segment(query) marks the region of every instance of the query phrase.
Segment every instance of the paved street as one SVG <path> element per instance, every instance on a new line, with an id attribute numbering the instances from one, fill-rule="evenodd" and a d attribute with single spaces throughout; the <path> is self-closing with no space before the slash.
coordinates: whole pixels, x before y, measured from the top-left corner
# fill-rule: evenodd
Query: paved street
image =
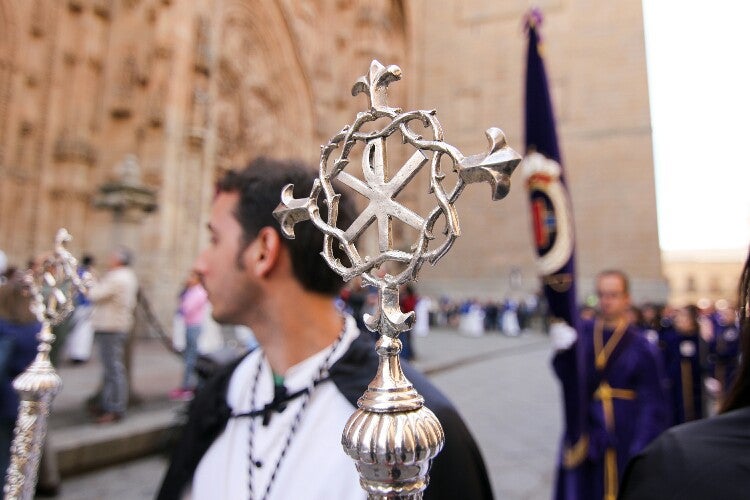
<path id="1" fill-rule="evenodd" d="M 549 499 L 554 473 L 554 462 L 560 429 L 560 414 L 558 388 L 549 366 L 549 348 L 546 337 L 538 333 L 530 333 L 513 339 L 494 334 L 477 338 L 461 336 L 451 330 L 435 330 L 426 338 L 416 338 L 417 364 L 456 404 L 480 445 L 490 473 L 496 497 L 502 499 Z M 131 463 L 65 479 L 60 499 L 81 500 L 151 498 L 158 486 L 166 464 L 162 457 L 148 457 Z M 158 354 L 159 348 L 154 345 L 149 348 L 139 348 L 140 356 L 153 357 L 149 365 L 154 366 L 152 376 L 157 380 L 156 373 L 174 372 L 173 360 Z M 68 381 L 69 393 L 77 392 L 70 387 L 74 381 Z M 154 361 L 158 358 L 165 357 L 161 362 Z"/>
<path id="2" fill-rule="evenodd" d="M 448 395 L 459 409 L 479 443 L 486 461 L 496 497 L 500 499 L 550 499 L 557 444 L 561 427 L 558 388 L 549 364 L 549 347 L 546 336 L 532 333 L 520 338 L 510 338 L 494 335 L 477 338 L 462 337 L 452 332 L 436 332 L 419 344 L 425 356 L 454 357 L 468 361 L 446 369 L 427 369 L 436 385 Z M 450 359 L 444 359 L 441 366 L 450 366 Z"/>

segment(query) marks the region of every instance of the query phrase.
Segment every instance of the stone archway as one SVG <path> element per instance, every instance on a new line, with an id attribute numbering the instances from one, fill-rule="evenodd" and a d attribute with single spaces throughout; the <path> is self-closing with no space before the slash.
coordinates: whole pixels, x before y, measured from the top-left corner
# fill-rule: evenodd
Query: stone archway
<path id="1" fill-rule="evenodd" d="M 295 47 L 278 6 L 272 1 L 249 1 L 233 0 L 225 3 L 219 24 L 218 57 L 214 114 L 217 140 L 216 148 L 217 166 L 221 169 L 238 168 L 257 155 L 297 157 L 310 161 L 316 157 L 317 149 L 313 143 L 313 108 L 304 70 L 300 64 Z"/>

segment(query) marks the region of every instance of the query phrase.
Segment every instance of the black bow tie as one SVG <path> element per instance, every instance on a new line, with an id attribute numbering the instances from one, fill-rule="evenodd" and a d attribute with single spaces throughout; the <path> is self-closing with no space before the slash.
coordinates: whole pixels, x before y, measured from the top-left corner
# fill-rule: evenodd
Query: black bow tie
<path id="1" fill-rule="evenodd" d="M 310 388 L 306 387 L 290 394 L 287 388 L 282 384 L 274 384 L 274 398 L 262 408 L 253 410 L 246 413 L 236 414 L 232 413 L 231 418 L 239 418 L 246 417 L 253 418 L 259 416 L 263 417 L 262 423 L 266 427 L 270 421 L 271 417 L 274 412 L 282 413 L 286 408 L 289 402 L 308 392 Z M 314 381 L 314 386 L 328 379 L 327 378 Z"/>

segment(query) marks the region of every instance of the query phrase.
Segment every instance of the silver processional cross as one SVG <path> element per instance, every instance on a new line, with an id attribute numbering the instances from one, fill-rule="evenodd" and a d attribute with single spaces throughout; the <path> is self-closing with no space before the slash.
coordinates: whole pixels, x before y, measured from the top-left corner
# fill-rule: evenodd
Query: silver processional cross
<path id="1" fill-rule="evenodd" d="M 402 347 L 397 335 L 413 326 L 414 312 L 402 312 L 399 305 L 399 286 L 415 280 L 424 262 L 434 264 L 447 253 L 461 232 L 455 203 L 467 184 L 482 182 L 490 184 L 494 201 L 506 197 L 510 187 L 510 176 L 522 158 L 507 145 L 502 131 L 496 127 L 486 130 L 489 152 L 466 157 L 458 149 L 443 141 L 443 131 L 434 111 L 417 110 L 405 112 L 387 105 L 387 86 L 402 77 L 400 67 L 372 61 L 368 75 L 355 82 L 352 94 L 367 93 L 371 108 L 360 113 L 321 149 L 319 174 L 308 198 L 293 198 L 293 185 L 286 186 L 281 192 L 281 203 L 274 213 L 287 237 L 294 238 L 294 224 L 308 219 L 325 234 L 322 254 L 328 265 L 346 280 L 360 275 L 365 285 L 378 288 L 379 310 L 375 315 L 364 315 L 367 328 L 382 335 L 375 346 L 380 359 L 377 373 L 358 403 L 358 407 L 343 430 L 342 444 L 347 454 L 353 458 L 360 475 L 360 483 L 370 499 L 419 499 L 428 483 L 430 462 L 443 447 L 445 437 L 440 423 L 402 372 L 398 355 Z M 437 205 L 424 218 L 394 199 L 429 161 L 430 165 L 429 192 L 434 195 Z M 337 227 L 339 196 L 332 183 L 334 178 L 367 198 L 368 204 L 351 225 L 344 229 Z M 386 139 L 395 133 L 416 150 L 389 181 L 387 170 Z M 392 219 L 400 220 L 418 231 L 418 237 L 409 252 L 393 248 Z M 377 219 L 379 255 L 362 255 L 357 247 L 358 238 Z M 350 163 L 350 153 L 356 143 L 363 143 L 362 168 L 363 180 L 345 171 Z M 457 178 L 452 190 L 442 187 L 446 177 L 441 161 L 446 156 Z M 389 261 L 401 266 L 400 272 L 381 274 L 373 272 Z M 444 219 L 443 241 L 431 248 L 437 238 L 433 230 L 442 215 Z M 351 263 L 347 266 L 333 255 L 334 240 Z M 428 139 L 411 129 L 413 121 L 432 131 Z M 362 126 L 381 120 L 388 121 L 380 130 L 365 131 Z M 320 215 L 318 200 L 322 195 L 328 208 L 326 221 Z"/>

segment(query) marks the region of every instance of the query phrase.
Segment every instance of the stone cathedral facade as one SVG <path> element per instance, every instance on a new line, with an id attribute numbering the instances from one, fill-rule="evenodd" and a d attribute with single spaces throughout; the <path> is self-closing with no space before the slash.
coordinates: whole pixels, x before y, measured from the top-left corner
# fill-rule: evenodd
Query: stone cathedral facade
<path id="1" fill-rule="evenodd" d="M 403 67 L 404 81 L 391 85 L 391 102 L 406 109 L 437 109 L 447 140 L 469 155 L 485 150 L 484 129 L 500 125 L 514 148 L 523 152 L 523 77 L 526 43 L 521 27 L 525 1 L 329 0 L 0 0 L 0 247 L 16 265 L 50 245 L 56 228 L 66 226 L 75 237 L 71 250 L 103 257 L 114 242 L 126 244 L 136 251 L 136 268 L 146 293 L 164 320 L 172 313 L 181 284 L 206 237 L 205 227 L 215 178 L 226 169 L 243 166 L 253 156 L 300 157 L 316 165 L 320 147 L 366 104 L 364 96 L 352 98 L 348 90 L 374 59 Z M 579 268 L 584 291 L 595 272 L 604 267 L 622 267 L 634 277 L 634 292 L 644 299 L 665 298 L 658 244 L 642 15 L 639 0 L 610 4 L 588 0 L 551 0 L 539 3 L 546 13 L 545 47 L 557 113 L 561 146 L 572 192 L 578 237 Z M 458 205 L 463 234 L 452 253 L 417 284 L 422 293 L 493 297 L 537 288 L 525 189 L 517 176 L 508 200 L 492 204 L 486 191 L 476 186 Z M 153 196 L 153 202 L 127 209 L 101 201 L 114 181 Z M 410 188 L 403 193 L 404 201 L 423 208 L 431 203 L 425 189 Z"/>

